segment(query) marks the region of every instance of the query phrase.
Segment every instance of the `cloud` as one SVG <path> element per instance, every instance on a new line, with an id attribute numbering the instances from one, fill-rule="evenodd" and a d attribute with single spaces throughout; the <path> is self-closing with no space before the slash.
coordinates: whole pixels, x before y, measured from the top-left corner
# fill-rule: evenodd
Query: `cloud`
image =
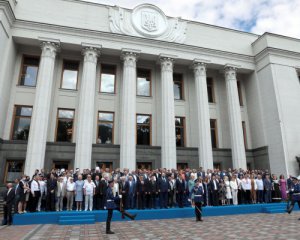
<path id="1" fill-rule="evenodd" d="M 174 17 L 181 17 L 185 19 L 192 20 L 214 25 L 260 34 L 266 32 L 270 32 L 293 37 L 300 38 L 300 0 L 183 0 L 171 0 L 167 1 L 163 0 L 150 0 L 146 1 L 142 0 L 124 0 L 120 1 L 114 0 L 91 0 L 89 1 L 111 5 L 118 5 L 122 7 L 131 8 L 143 3 L 150 3 L 155 5 L 162 9 L 166 15 Z"/>

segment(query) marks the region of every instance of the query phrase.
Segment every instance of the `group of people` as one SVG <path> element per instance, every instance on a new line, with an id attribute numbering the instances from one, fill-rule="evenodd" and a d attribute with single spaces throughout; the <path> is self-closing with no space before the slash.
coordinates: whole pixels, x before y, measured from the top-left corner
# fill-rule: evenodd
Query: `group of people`
<path id="1" fill-rule="evenodd" d="M 53 169 L 48 173 L 41 170 L 36 170 L 32 177 L 26 176 L 15 180 L 15 185 L 7 184 L 6 197 L 10 199 L 6 204 L 10 203 L 14 208 L 15 213 L 20 214 L 38 211 L 89 211 L 106 209 L 107 199 L 107 192 L 112 181 L 112 195 L 116 197 L 123 196 L 117 200 L 122 209 L 141 209 L 183 207 L 192 205 L 201 212 L 201 205 L 208 206 L 266 203 L 277 202 L 287 199 L 287 192 L 293 188 L 294 184 L 292 177 L 285 179 L 282 174 L 279 178 L 274 174 L 270 174 L 268 170 L 247 170 L 237 169 L 219 170 L 187 169 L 183 170 L 167 169 L 162 168 L 153 170 L 141 169 L 129 171 L 129 169 L 116 169 L 112 171 L 98 168 L 92 169 L 77 170 Z M 10 224 L 12 219 L 8 218 L 5 223 Z M 197 220 L 203 220 L 198 215 Z"/>

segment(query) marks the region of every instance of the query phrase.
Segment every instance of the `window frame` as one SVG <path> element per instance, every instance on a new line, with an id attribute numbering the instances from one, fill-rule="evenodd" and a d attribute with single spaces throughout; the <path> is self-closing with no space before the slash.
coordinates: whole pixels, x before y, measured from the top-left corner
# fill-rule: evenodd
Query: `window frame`
<path id="1" fill-rule="evenodd" d="M 238 79 L 237 84 L 237 88 L 238 92 L 239 102 L 240 107 L 243 107 L 244 105 L 243 99 L 242 88 L 241 83 Z"/>
<path id="2" fill-rule="evenodd" d="M 174 122 L 175 120 L 176 122 L 176 118 L 181 118 L 183 121 L 183 126 L 177 127 L 175 123 L 175 134 L 176 134 L 176 128 L 183 128 L 184 133 L 183 134 L 184 141 L 183 142 L 183 146 L 177 146 L 180 147 L 186 147 L 186 117 L 179 116 L 175 116 Z M 176 135 L 175 135 L 175 139 L 176 139 Z"/>
<path id="3" fill-rule="evenodd" d="M 16 117 L 18 118 L 30 118 L 30 124 L 31 126 L 31 122 L 32 114 L 30 117 L 28 116 L 16 116 L 16 113 L 17 107 L 21 107 L 30 108 L 32 109 L 32 113 L 33 113 L 33 106 L 27 105 L 22 105 L 16 104 L 18 105 L 14 105 L 13 115 L 13 119 L 12 120 L 11 125 L 10 140 L 17 141 L 29 141 L 27 140 L 14 140 L 13 137 L 15 121 Z M 29 129 L 29 135 L 30 133 L 30 127 Z"/>
<path id="4" fill-rule="evenodd" d="M 246 122 L 244 121 L 242 121 L 243 136 L 244 141 L 244 145 L 245 149 L 248 149 L 247 133 L 246 124 Z"/>
<path id="5" fill-rule="evenodd" d="M 116 90 L 117 76 L 117 65 L 113 64 L 111 64 L 101 63 L 100 66 L 100 73 L 99 88 L 99 93 L 104 94 L 116 94 Z M 103 92 L 101 91 L 102 77 L 102 73 L 103 65 L 109 66 L 113 66 L 114 68 L 114 77 L 115 75 L 114 82 L 114 91 L 112 92 Z"/>
<path id="6" fill-rule="evenodd" d="M 207 93 L 209 96 L 208 91 L 208 87 L 210 86 L 212 90 L 212 102 L 209 101 L 209 99 L 208 99 L 208 103 L 216 103 L 215 92 L 215 82 L 213 77 L 207 77 L 206 79 L 207 89 Z M 209 79 L 211 79 L 211 84 L 208 84 Z"/>
<path id="7" fill-rule="evenodd" d="M 215 129 L 215 135 L 216 143 L 216 147 L 212 147 L 214 146 L 211 147 L 216 149 L 219 148 L 218 133 L 218 128 L 217 119 L 210 119 L 210 122 L 213 121 L 215 126 L 214 131 Z M 212 130 L 212 128 L 210 123 L 210 133 Z"/>
<path id="8" fill-rule="evenodd" d="M 67 118 L 59 118 L 59 110 L 63 110 L 72 111 L 74 112 L 73 118 L 72 121 L 73 119 L 72 130 L 72 138 L 70 142 L 69 143 L 73 143 L 74 137 L 74 131 L 75 115 L 75 109 L 65 108 L 57 108 L 56 122 L 55 135 L 55 142 L 62 143 L 60 142 L 64 143 L 68 143 L 69 142 L 67 141 L 57 141 L 57 137 L 58 123 L 59 119 L 69 119 Z"/>
<path id="9" fill-rule="evenodd" d="M 62 66 L 61 78 L 60 85 L 60 89 L 72 91 L 77 91 L 78 89 L 79 74 L 80 62 L 79 60 L 75 60 L 63 59 Z M 70 62 L 77 63 L 78 65 L 77 72 L 76 87 L 75 89 L 65 88 L 62 87 L 63 83 L 63 77 L 65 68 L 66 70 L 65 66 L 65 62 Z"/>
<path id="10" fill-rule="evenodd" d="M 111 144 L 114 144 L 114 139 L 115 123 L 115 113 L 113 112 L 107 111 L 103 111 L 99 110 L 97 116 L 97 129 L 96 140 L 96 144 L 106 145 L 105 144 L 107 143 L 98 143 L 99 133 L 99 123 L 101 122 L 108 123 L 112 123 L 112 135 Z M 112 122 L 108 121 L 100 121 L 99 118 L 99 113 L 108 113 L 113 115 L 113 120 Z"/>
<path id="11" fill-rule="evenodd" d="M 9 163 L 10 162 L 23 162 L 22 170 L 21 173 L 21 177 L 24 173 L 25 165 L 25 159 L 6 159 L 5 164 L 5 169 L 3 179 L 3 183 L 9 183 L 7 182 L 8 169 Z M 12 182 L 8 182 L 10 183 L 14 183 Z"/>
<path id="12" fill-rule="evenodd" d="M 141 146 L 152 146 L 152 115 L 150 114 L 144 114 L 136 113 L 136 145 Z M 137 132 L 138 128 L 137 117 L 140 116 L 149 116 L 150 118 L 150 122 L 149 126 L 150 128 L 149 139 L 150 137 L 149 141 L 149 145 L 145 145 L 137 144 L 138 139 L 137 138 Z M 148 126 L 149 125 L 143 124 L 140 125 Z"/>
<path id="13" fill-rule="evenodd" d="M 173 79 L 173 86 L 175 82 L 179 82 L 178 81 L 174 81 L 174 75 L 181 75 L 181 86 L 182 86 L 181 90 L 182 98 L 180 99 L 176 99 L 175 97 L 175 93 L 174 96 L 174 101 L 183 101 L 185 100 L 185 96 L 184 91 L 185 93 L 184 80 L 184 75 L 183 73 L 173 72 L 173 77 L 172 75 Z M 173 90 L 174 92 L 174 87 Z"/>
<path id="14" fill-rule="evenodd" d="M 136 96 L 139 97 L 152 97 L 152 70 L 147 68 L 137 68 L 136 77 Z M 139 70 L 144 71 L 149 71 L 150 75 L 149 73 L 150 78 L 149 76 L 150 81 L 149 92 L 149 96 L 145 95 L 138 95 L 138 72 Z"/>
<path id="15" fill-rule="evenodd" d="M 22 57 L 20 70 L 19 75 L 17 86 L 21 86 L 26 87 L 36 88 L 37 84 L 38 77 L 40 68 L 39 69 L 40 63 L 40 56 L 34 55 L 23 54 Z M 34 58 L 39 60 L 37 75 L 35 84 L 34 86 L 24 85 L 21 84 L 21 78 L 23 74 L 23 70 L 24 66 L 25 58 Z M 25 64 L 28 66 L 35 66 L 33 65 L 29 65 Z"/>

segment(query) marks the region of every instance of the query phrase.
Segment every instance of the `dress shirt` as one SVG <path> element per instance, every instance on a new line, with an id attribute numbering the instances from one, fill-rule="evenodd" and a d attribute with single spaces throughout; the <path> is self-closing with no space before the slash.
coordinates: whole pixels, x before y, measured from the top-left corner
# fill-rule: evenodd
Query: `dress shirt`
<path id="1" fill-rule="evenodd" d="M 86 195 L 93 195 L 94 188 L 96 187 L 94 183 L 94 182 L 91 181 L 91 182 L 86 181 L 84 184 L 83 188 L 86 190 Z"/>
<path id="2" fill-rule="evenodd" d="M 75 183 L 74 182 L 70 183 L 72 182 L 68 182 L 67 185 L 67 191 L 71 191 L 69 192 L 75 191 Z"/>
<path id="3" fill-rule="evenodd" d="M 251 190 L 251 180 L 248 178 L 246 178 L 242 180 L 242 186 L 244 190 Z"/>
<path id="4" fill-rule="evenodd" d="M 30 188 L 32 193 L 33 195 L 35 191 L 40 191 L 39 185 L 37 181 L 35 180 L 34 179 L 31 183 L 31 184 Z"/>
<path id="5" fill-rule="evenodd" d="M 264 190 L 263 180 L 261 179 L 256 179 L 257 190 Z"/>

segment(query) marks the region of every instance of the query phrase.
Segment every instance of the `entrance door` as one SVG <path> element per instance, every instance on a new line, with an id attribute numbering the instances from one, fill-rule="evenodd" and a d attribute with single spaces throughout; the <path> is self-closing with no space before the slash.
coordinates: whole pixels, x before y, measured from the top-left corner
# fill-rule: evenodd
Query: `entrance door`
<path id="1" fill-rule="evenodd" d="M 214 169 L 218 169 L 221 170 L 221 163 L 213 163 L 213 165 Z"/>
<path id="2" fill-rule="evenodd" d="M 53 168 L 58 169 L 63 169 L 68 170 L 69 166 L 69 162 L 67 161 L 56 161 L 54 162 L 53 163 Z"/>
<path id="3" fill-rule="evenodd" d="M 110 172 L 113 170 L 113 163 L 111 162 L 97 162 L 96 164 L 100 169 L 105 170 L 107 168 L 109 168 Z"/>
<path id="4" fill-rule="evenodd" d="M 188 168 L 188 163 L 177 163 L 177 170 L 186 170 L 184 169 Z"/>
<path id="5" fill-rule="evenodd" d="M 152 163 L 150 162 L 138 162 L 137 165 L 137 169 L 144 169 L 151 170 L 152 168 Z"/>

